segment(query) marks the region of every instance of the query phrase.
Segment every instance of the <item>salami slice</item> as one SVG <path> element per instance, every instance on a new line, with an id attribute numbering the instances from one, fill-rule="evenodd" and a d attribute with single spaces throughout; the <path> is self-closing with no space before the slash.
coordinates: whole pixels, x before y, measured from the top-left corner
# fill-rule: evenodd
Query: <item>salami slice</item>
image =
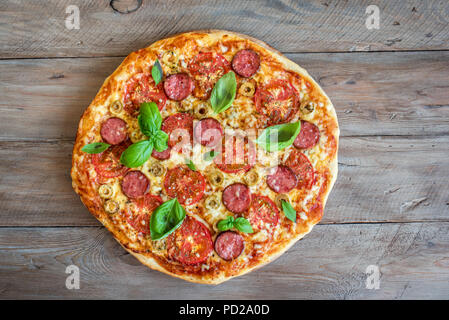
<path id="1" fill-rule="evenodd" d="M 271 80 L 268 84 L 257 87 L 254 98 L 256 110 L 262 117 L 266 118 L 268 125 L 274 125 L 289 122 L 293 117 L 298 109 L 299 100 L 295 90 L 291 84 L 284 80 L 279 80 Z"/>
<path id="2" fill-rule="evenodd" d="M 309 189 L 314 182 L 314 170 L 312 165 L 306 155 L 299 151 L 294 148 L 290 154 L 285 163 L 285 165 L 289 167 L 296 175 L 298 182 L 296 187 L 301 189 L 302 188 Z"/>
<path id="3" fill-rule="evenodd" d="M 151 213 L 158 207 L 163 203 L 162 199 L 158 196 L 147 194 L 145 196 L 137 198 L 132 200 L 132 205 L 128 206 L 128 210 L 126 212 L 126 218 L 129 224 L 137 231 L 145 235 L 150 233 L 149 225 Z"/>
<path id="4" fill-rule="evenodd" d="M 251 194 L 249 188 L 245 184 L 239 183 L 235 183 L 230 185 L 225 188 L 222 194 L 222 200 L 225 207 L 230 211 L 234 213 L 240 213 L 244 212 L 248 209 L 251 204 Z"/>
<path id="5" fill-rule="evenodd" d="M 279 213 L 278 209 L 273 201 L 269 197 L 261 195 L 253 195 L 252 204 L 246 215 L 252 226 L 255 231 L 266 230 L 270 233 L 272 233 L 274 229 L 278 224 L 279 220 Z"/>
<path id="6" fill-rule="evenodd" d="M 143 196 L 147 191 L 149 189 L 150 183 L 149 179 L 141 172 L 136 170 L 137 171 L 131 171 L 126 174 L 123 179 L 121 184 L 122 190 L 125 195 L 130 198 L 137 198 Z"/>
<path id="7" fill-rule="evenodd" d="M 116 145 L 126 140 L 127 136 L 127 125 L 125 121 L 117 117 L 113 117 L 108 119 L 103 123 L 101 128 L 100 133 L 104 141 L 112 145 Z"/>
<path id="8" fill-rule="evenodd" d="M 219 121 L 213 118 L 206 118 L 199 121 L 196 125 L 194 129 L 194 137 L 196 141 L 205 146 L 209 147 L 213 147 L 220 143 L 222 139 L 223 133 L 223 129 Z"/>
<path id="9" fill-rule="evenodd" d="M 300 132 L 293 143 L 296 148 L 303 149 L 307 149 L 312 147 L 316 145 L 318 142 L 320 138 L 320 132 L 318 127 L 312 123 L 311 123 L 307 121 L 301 120 L 301 128 Z"/>
<path id="10" fill-rule="evenodd" d="M 156 158 L 157 159 L 163 161 L 161 160 L 166 160 L 170 158 L 171 154 L 171 149 L 169 146 L 167 149 L 161 152 L 159 152 L 154 149 L 152 152 L 152 157 Z"/>
<path id="11" fill-rule="evenodd" d="M 223 259 L 228 261 L 237 258 L 242 252 L 244 248 L 244 242 L 243 237 L 239 234 L 235 232 L 231 231 L 227 231 L 219 234 L 216 238 L 214 248 L 218 255 Z"/>
<path id="12" fill-rule="evenodd" d="M 256 73 L 259 68 L 260 64 L 260 58 L 258 54 L 254 51 L 250 49 L 245 49 L 237 52 L 234 56 L 232 63 L 232 67 L 235 72 L 241 76 L 247 78 L 252 76 Z"/>
<path id="13" fill-rule="evenodd" d="M 209 229 L 202 223 L 190 216 L 187 215 L 181 227 L 167 237 L 167 251 L 170 258 L 186 265 L 194 265 L 205 261 L 213 250 L 213 243 Z"/>
<path id="14" fill-rule="evenodd" d="M 194 88 L 194 82 L 187 73 L 179 73 L 177 74 L 173 74 L 167 77 L 164 83 L 164 91 L 168 98 L 177 101 L 183 100 L 190 95 Z"/>
<path id="15" fill-rule="evenodd" d="M 162 131 L 166 132 L 169 136 L 168 143 L 169 147 L 173 148 L 176 152 L 182 153 L 187 152 L 187 150 L 191 148 L 193 141 L 193 116 L 187 113 L 178 113 L 165 118 L 161 127 Z"/>
<path id="16" fill-rule="evenodd" d="M 274 191 L 278 193 L 287 193 L 296 187 L 297 183 L 297 179 L 295 174 L 289 167 L 281 165 L 271 169 L 272 173 L 267 176 L 267 185 Z"/>
<path id="17" fill-rule="evenodd" d="M 200 172 L 191 170 L 186 165 L 181 165 L 171 169 L 167 173 L 164 182 L 164 187 L 169 197 L 173 198 L 177 198 L 180 204 L 191 205 L 199 201 L 203 197 L 206 183 L 204 178 Z"/>

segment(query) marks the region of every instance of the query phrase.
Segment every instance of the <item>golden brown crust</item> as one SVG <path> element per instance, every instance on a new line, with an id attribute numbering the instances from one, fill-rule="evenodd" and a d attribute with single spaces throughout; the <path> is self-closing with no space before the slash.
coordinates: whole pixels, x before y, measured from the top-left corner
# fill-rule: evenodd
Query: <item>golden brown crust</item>
<path id="1" fill-rule="evenodd" d="M 79 194 L 82 201 L 89 210 L 114 236 L 117 241 L 130 253 L 148 267 L 185 280 L 198 283 L 217 284 L 234 277 L 242 275 L 262 266 L 277 258 L 297 241 L 306 235 L 321 219 L 327 198 L 337 177 L 337 158 L 339 131 L 336 113 L 331 101 L 324 92 L 305 70 L 262 41 L 238 33 L 220 30 L 201 30 L 176 35 L 158 41 L 147 48 L 131 53 L 113 73 L 105 81 L 102 87 L 91 104 L 86 110 L 81 118 L 73 151 L 71 174 L 75 191 Z M 159 49 L 184 44 L 190 41 L 196 45 L 198 40 L 207 42 L 208 38 L 220 40 L 221 45 L 244 42 L 248 46 L 255 48 L 274 66 L 279 64 L 279 68 L 288 73 L 292 77 L 299 76 L 301 83 L 307 85 L 311 100 L 317 99 L 322 106 L 318 107 L 323 116 L 315 116 L 315 120 L 324 128 L 326 140 L 324 149 L 319 151 L 326 155 L 324 160 L 317 159 L 316 173 L 320 184 L 306 210 L 307 219 L 303 219 L 294 226 L 287 225 L 288 221 L 281 220 L 289 237 L 280 239 L 274 244 L 270 244 L 265 252 L 259 256 L 253 258 L 249 263 L 231 264 L 224 266 L 218 263 L 212 264 L 208 270 L 190 268 L 183 266 L 173 266 L 165 258 L 149 252 L 148 247 L 143 246 L 140 238 L 131 236 L 129 230 L 108 215 L 103 208 L 102 200 L 97 195 L 98 178 L 91 166 L 90 161 L 80 149 L 86 144 L 99 140 L 98 124 L 107 116 L 107 105 L 113 100 L 123 95 L 123 83 L 134 74 L 146 66 L 141 61 L 154 59 Z M 294 197 L 299 201 L 306 201 L 307 194 L 295 194 Z M 207 218 L 200 215 L 200 219 Z"/>

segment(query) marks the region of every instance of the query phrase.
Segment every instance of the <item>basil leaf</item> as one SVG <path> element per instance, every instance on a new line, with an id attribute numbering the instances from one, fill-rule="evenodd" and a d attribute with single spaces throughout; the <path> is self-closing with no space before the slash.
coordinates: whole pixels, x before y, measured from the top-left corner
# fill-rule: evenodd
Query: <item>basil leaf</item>
<path id="1" fill-rule="evenodd" d="M 168 139 L 168 134 L 161 130 L 158 130 L 155 135 L 152 136 L 153 144 L 156 151 L 160 152 L 165 151 L 168 147 L 168 143 L 167 145 Z"/>
<path id="2" fill-rule="evenodd" d="M 186 160 L 186 164 L 192 171 L 196 171 L 197 170 L 195 164 L 189 159 Z"/>
<path id="3" fill-rule="evenodd" d="M 242 232 L 247 233 L 252 233 L 254 232 L 250 223 L 247 219 L 242 217 L 238 217 L 235 221 L 234 224 L 235 228 Z"/>
<path id="4" fill-rule="evenodd" d="M 281 200 L 282 208 L 285 215 L 288 219 L 294 222 L 296 222 L 296 212 L 289 202 L 285 201 L 286 200 Z"/>
<path id="5" fill-rule="evenodd" d="M 235 219 L 234 218 L 233 216 L 229 216 L 225 219 L 221 220 L 217 223 L 217 227 L 220 231 L 224 231 L 229 230 L 233 228 L 235 228 L 240 231 L 246 233 L 252 233 L 254 232 L 250 223 L 247 219 L 243 217 L 239 217 Z"/>
<path id="6" fill-rule="evenodd" d="M 138 117 L 138 122 L 141 132 L 145 135 L 149 137 L 157 132 L 161 127 L 162 122 L 162 118 L 156 103 L 152 102 L 145 102 L 141 104 L 140 113 Z"/>
<path id="7" fill-rule="evenodd" d="M 211 93 L 210 99 L 210 103 L 215 113 L 219 113 L 224 111 L 228 109 L 232 104 L 234 100 L 236 93 L 236 85 L 237 87 L 235 73 L 231 71 L 221 77 L 216 83 Z"/>
<path id="8" fill-rule="evenodd" d="M 153 143 L 148 140 L 144 140 L 133 144 L 126 149 L 122 154 L 120 158 L 120 162 L 129 168 L 133 168 L 138 167 L 145 163 L 149 158 L 153 150 Z"/>
<path id="9" fill-rule="evenodd" d="M 150 234 L 152 240 L 159 240 L 164 238 L 180 227 L 184 220 L 186 216 L 186 212 L 184 208 L 178 202 L 177 197 L 164 203 L 160 206 L 152 213 L 150 221 Z"/>
<path id="10" fill-rule="evenodd" d="M 221 231 L 225 231 L 233 228 L 234 226 L 234 221 L 235 221 L 233 217 L 232 216 L 228 216 L 226 219 L 220 220 L 217 224 L 217 228 Z"/>
<path id="11" fill-rule="evenodd" d="M 88 144 L 82 147 L 81 151 L 82 151 L 89 154 L 97 154 L 102 152 L 109 148 L 110 144 L 105 143 L 101 142 L 97 142 L 89 144 Z"/>
<path id="12" fill-rule="evenodd" d="M 158 85 L 161 81 L 163 76 L 163 72 L 162 68 L 158 59 L 156 59 L 151 71 L 152 77 L 156 85 Z"/>
<path id="13" fill-rule="evenodd" d="M 281 150 L 291 145 L 294 141 L 299 133 L 301 129 L 301 123 L 299 120 L 298 122 L 282 124 L 269 127 L 264 130 L 261 135 L 257 138 L 255 142 L 261 146 L 269 152 Z"/>
<path id="14" fill-rule="evenodd" d="M 206 161 L 210 161 L 214 159 L 218 154 L 219 153 L 214 150 L 209 151 L 211 152 L 206 152 L 203 157 L 204 160 Z"/>

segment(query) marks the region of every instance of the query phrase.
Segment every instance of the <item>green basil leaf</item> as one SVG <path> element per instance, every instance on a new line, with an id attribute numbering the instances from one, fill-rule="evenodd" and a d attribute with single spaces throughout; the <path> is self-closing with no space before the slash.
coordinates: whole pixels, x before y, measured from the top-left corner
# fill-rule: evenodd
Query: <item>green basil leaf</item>
<path id="1" fill-rule="evenodd" d="M 296 212 L 289 202 L 285 201 L 286 200 L 281 200 L 282 208 L 285 215 L 288 219 L 294 222 L 296 222 Z"/>
<path id="2" fill-rule="evenodd" d="M 187 159 L 186 160 L 186 164 L 192 171 L 196 171 L 197 170 L 195 164 L 191 161 L 193 160 Z"/>
<path id="3" fill-rule="evenodd" d="M 141 104 L 140 113 L 138 117 L 138 122 L 141 132 L 145 135 L 149 137 L 159 131 L 161 127 L 162 122 L 162 118 L 156 103 L 152 102 L 145 102 Z"/>
<path id="4" fill-rule="evenodd" d="M 156 85 L 158 85 L 162 80 L 163 75 L 163 71 L 159 61 L 157 58 L 151 70 L 152 77 Z"/>
<path id="5" fill-rule="evenodd" d="M 206 152 L 203 157 L 204 160 L 206 161 L 210 161 L 214 159 L 218 154 L 219 153 L 214 150 L 209 151 L 211 152 Z"/>
<path id="6" fill-rule="evenodd" d="M 101 142 L 97 142 L 89 144 L 88 144 L 82 147 L 81 151 L 91 154 L 96 154 L 100 153 L 104 151 L 110 147 L 110 144 L 105 143 Z"/>
<path id="7" fill-rule="evenodd" d="M 150 234 L 152 240 L 159 240 L 164 238 L 180 227 L 184 220 L 186 216 L 186 212 L 184 208 L 178 202 L 177 197 L 164 203 L 160 206 L 152 213 L 150 221 Z"/>
<path id="8" fill-rule="evenodd" d="M 149 158 L 153 150 L 153 143 L 148 140 L 143 140 L 129 146 L 122 154 L 120 158 L 121 163 L 129 168 L 133 168 L 138 167 L 144 164 Z"/>
<path id="9" fill-rule="evenodd" d="M 234 221 L 235 223 L 234 217 L 230 216 L 229 216 L 225 219 L 221 220 L 217 223 L 217 227 L 220 231 L 224 231 L 232 229 L 234 226 Z"/>
<path id="10" fill-rule="evenodd" d="M 168 134 L 161 130 L 158 130 L 155 135 L 152 136 L 153 144 L 156 151 L 160 152 L 165 151 L 168 147 L 168 143 L 167 145 L 168 139 Z"/>
<path id="11" fill-rule="evenodd" d="M 228 109 L 232 104 L 235 98 L 236 92 L 236 85 L 237 87 L 235 73 L 231 71 L 221 77 L 216 83 L 211 93 L 210 99 L 210 103 L 215 113 L 219 113 L 224 111 Z"/>
<path id="12" fill-rule="evenodd" d="M 242 217 L 238 217 L 237 219 L 236 217 L 234 224 L 235 228 L 242 232 L 247 233 L 252 233 L 254 232 L 250 223 L 246 218 Z"/>
<path id="13" fill-rule="evenodd" d="M 269 152 L 281 150 L 291 145 L 294 141 L 299 133 L 301 129 L 301 123 L 299 120 L 298 122 L 282 124 L 269 127 L 264 130 L 261 135 L 257 138 L 255 142 L 261 146 Z"/>

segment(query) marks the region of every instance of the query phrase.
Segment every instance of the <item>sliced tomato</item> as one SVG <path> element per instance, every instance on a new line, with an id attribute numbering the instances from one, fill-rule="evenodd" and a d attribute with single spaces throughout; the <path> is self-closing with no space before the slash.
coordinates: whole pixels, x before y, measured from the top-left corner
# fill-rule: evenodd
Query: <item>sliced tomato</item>
<path id="1" fill-rule="evenodd" d="M 94 164 L 97 174 L 104 178 L 113 178 L 122 176 L 130 169 L 120 163 L 120 157 L 123 151 L 131 144 L 129 140 L 127 140 L 120 144 L 109 147 L 106 151 L 98 154 L 92 154 L 92 163 Z"/>
<path id="2" fill-rule="evenodd" d="M 247 213 L 247 217 L 251 224 L 253 228 L 257 231 L 262 230 L 266 230 L 270 233 L 277 225 L 279 221 L 279 211 L 277 207 L 273 201 L 269 197 L 261 195 L 253 195 L 251 206 Z"/>
<path id="3" fill-rule="evenodd" d="M 255 164 L 256 158 L 256 149 L 252 141 L 245 137 L 238 135 L 232 136 L 225 136 L 222 141 L 222 149 L 218 151 L 219 155 L 213 159 L 218 168 L 224 172 L 229 173 L 236 173 L 242 171 L 248 171 Z"/>
<path id="4" fill-rule="evenodd" d="M 299 99 L 293 86 L 288 82 L 284 80 L 273 80 L 261 87 L 257 87 L 254 99 L 256 111 L 267 119 L 269 125 L 274 125 L 289 122 L 295 114 L 298 108 L 299 103 Z"/>
<path id="5" fill-rule="evenodd" d="M 141 233 L 145 235 L 150 233 L 149 225 L 151 213 L 158 207 L 163 203 L 162 199 L 158 196 L 148 194 L 144 196 L 136 199 L 131 200 L 131 205 L 127 207 L 126 217 L 129 224 L 136 230 Z"/>
<path id="6" fill-rule="evenodd" d="M 193 116 L 187 113 L 178 113 L 165 118 L 161 127 L 162 131 L 166 132 L 169 136 L 168 142 L 168 146 L 172 148 L 179 153 L 183 153 L 190 149 L 193 143 Z"/>
<path id="7" fill-rule="evenodd" d="M 167 237 L 167 250 L 169 257 L 182 263 L 188 265 L 194 265 L 205 261 L 213 249 L 213 243 L 209 229 L 205 225 L 194 218 L 187 215 L 181 227 Z"/>
<path id="8" fill-rule="evenodd" d="M 161 110 L 163 109 L 166 103 L 167 98 L 164 91 L 162 83 L 156 86 L 150 74 L 140 73 L 128 80 L 125 89 L 125 99 L 124 97 L 125 108 L 129 113 L 134 114 L 138 112 L 140 107 L 141 103 L 146 102 L 154 102 L 158 105 L 158 109 Z"/>
<path id="9" fill-rule="evenodd" d="M 203 99 L 207 99 L 216 82 L 225 74 L 231 70 L 231 64 L 221 54 L 212 52 L 199 52 L 189 63 L 188 68 L 196 83 L 196 85 L 193 94 L 198 98 Z"/>
<path id="10" fill-rule="evenodd" d="M 306 155 L 299 151 L 294 149 L 291 152 L 285 163 L 286 166 L 290 167 L 291 170 L 296 174 L 298 182 L 296 188 L 304 188 L 309 189 L 314 182 L 314 170 L 312 165 Z"/>
<path id="11" fill-rule="evenodd" d="M 203 196 L 206 184 L 204 178 L 200 172 L 191 170 L 185 165 L 181 165 L 174 168 L 170 169 L 167 173 L 165 177 L 164 184 L 165 189 L 168 195 L 172 198 L 177 198 L 180 204 L 191 205 L 199 201 Z"/>

